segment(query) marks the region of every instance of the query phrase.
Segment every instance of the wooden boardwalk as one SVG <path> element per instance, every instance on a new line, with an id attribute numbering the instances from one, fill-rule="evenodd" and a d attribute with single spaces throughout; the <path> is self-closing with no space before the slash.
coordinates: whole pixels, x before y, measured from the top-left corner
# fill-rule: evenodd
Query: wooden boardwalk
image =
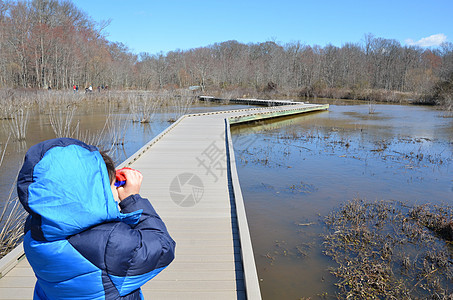
<path id="1" fill-rule="evenodd" d="M 250 105 L 257 105 L 272 106 L 289 105 L 293 105 L 304 104 L 304 102 L 300 102 L 291 100 L 264 100 L 260 99 L 240 98 L 227 99 L 208 96 L 198 96 L 199 100 L 204 101 L 224 102 L 229 103 L 236 103 Z"/>
<path id="2" fill-rule="evenodd" d="M 274 107 L 245 109 L 221 112 L 185 115 L 120 165 L 139 169 L 144 177 L 140 194 L 149 199 L 166 224 L 171 235 L 177 243 L 175 260 L 169 267 L 142 288 L 145 299 L 261 299 L 258 280 L 244 205 L 237 175 L 232 142 L 229 127 L 233 124 L 327 109 L 328 105 L 297 104 Z M 20 245 L 14 252 L 0 261 L 0 299 L 31 299 L 35 282 L 34 274 L 24 256 Z"/>

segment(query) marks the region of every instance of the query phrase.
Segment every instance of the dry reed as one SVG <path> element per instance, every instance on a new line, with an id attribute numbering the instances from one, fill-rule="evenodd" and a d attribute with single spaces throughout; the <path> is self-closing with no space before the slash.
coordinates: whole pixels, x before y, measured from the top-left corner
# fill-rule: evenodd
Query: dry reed
<path id="1" fill-rule="evenodd" d="M 64 137 L 73 137 L 78 131 L 78 125 L 73 129 L 72 123 L 76 109 L 76 106 L 70 107 L 68 106 L 66 110 L 60 109 L 51 108 L 49 112 L 50 112 L 49 117 L 50 124 L 57 138 Z"/>
<path id="2" fill-rule="evenodd" d="M 4 145 L 0 148 L 1 155 L 0 160 L 0 166 L 1 168 L 6 151 L 11 135 L 12 134 L 10 134 L 7 139 L 7 140 Z"/>
<path id="3" fill-rule="evenodd" d="M 18 197 L 13 197 L 13 187 L 15 187 L 16 181 L 12 186 L 11 190 L 3 208 L 2 212 L 0 216 L 0 224 L 2 228 L 0 232 L 0 258 L 16 247 L 21 240 L 23 235 L 23 231 L 24 223 L 27 214 L 20 203 Z"/>
<path id="4" fill-rule="evenodd" d="M 14 137 L 17 141 L 25 141 L 26 139 L 26 134 L 29 117 L 29 112 L 28 108 L 24 113 L 24 109 L 20 109 L 15 113 L 13 114 L 12 118 L 9 122 L 10 131 Z"/>
<path id="5" fill-rule="evenodd" d="M 129 108 L 130 108 L 132 119 L 133 122 L 150 123 L 153 117 L 161 106 L 162 104 L 162 98 L 158 94 L 150 93 L 146 93 L 132 93 L 128 95 Z"/>
<path id="6" fill-rule="evenodd" d="M 16 185 L 15 181 L 11 186 L 10 191 L 7 198 L 4 203 L 0 216 L 0 225 L 1 229 L 0 234 L 0 258 L 6 255 L 10 251 L 15 248 L 22 238 L 23 234 L 23 226 L 25 218 L 27 214 L 20 204 L 18 197 L 13 197 L 13 192 Z M 10 135 L 1 150 L 0 167 L 1 167 L 3 160 L 10 139 Z"/>
<path id="7" fill-rule="evenodd" d="M 18 105 L 17 101 L 15 98 L 15 91 L 11 89 L 6 89 L 8 90 L 0 90 L 0 120 L 5 119 L 11 119 L 13 114 L 18 109 L 16 108 L 21 106 L 22 105 Z"/>
<path id="8" fill-rule="evenodd" d="M 355 199 L 346 203 L 338 211 L 325 218 L 330 232 L 324 236 L 325 254 L 329 256 L 336 262 L 337 266 L 329 270 L 339 279 L 336 285 L 339 290 L 338 298 L 357 299 L 427 299 L 434 295 L 434 299 L 451 299 L 453 295 L 453 289 L 451 285 L 453 278 L 453 255 L 450 244 L 435 229 L 436 235 L 428 230 L 432 224 L 442 224 L 436 228 L 443 231 L 446 225 L 452 224 L 453 208 L 448 206 L 440 207 L 435 206 L 411 207 L 403 203 L 394 201 L 387 202 L 381 201 L 367 203 L 359 199 Z"/>
<path id="9" fill-rule="evenodd" d="M 171 117 L 167 120 L 170 122 L 174 122 L 182 116 L 188 113 L 189 110 L 196 98 L 192 93 L 188 91 L 182 90 L 173 95 L 167 94 L 166 96 L 168 100 L 169 106 L 171 110 Z"/>

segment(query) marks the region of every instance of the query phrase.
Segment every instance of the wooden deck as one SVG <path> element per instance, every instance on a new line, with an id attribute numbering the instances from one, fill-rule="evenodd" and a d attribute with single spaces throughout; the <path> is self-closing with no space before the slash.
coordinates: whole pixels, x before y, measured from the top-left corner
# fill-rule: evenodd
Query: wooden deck
<path id="1" fill-rule="evenodd" d="M 236 171 L 234 152 L 229 129 L 230 124 L 247 122 L 263 119 L 328 109 L 328 105 L 297 104 L 275 107 L 243 109 L 231 111 L 185 115 L 120 165 L 139 169 L 144 176 L 141 195 L 149 199 L 166 224 L 171 235 L 177 243 L 175 260 L 169 267 L 142 288 L 145 299 L 261 299 L 252 246 L 242 196 Z M 20 245 L 14 252 L 0 261 L 0 299 L 31 299 L 35 282 L 34 274 L 26 260 L 20 257 L 24 254 Z"/>

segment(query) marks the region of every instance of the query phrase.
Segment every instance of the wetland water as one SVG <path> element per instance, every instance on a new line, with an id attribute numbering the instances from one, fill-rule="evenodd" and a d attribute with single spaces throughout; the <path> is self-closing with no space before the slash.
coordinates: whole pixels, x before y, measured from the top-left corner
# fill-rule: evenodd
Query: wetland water
<path id="1" fill-rule="evenodd" d="M 391 105 L 375 105 L 375 114 L 370 114 L 368 105 L 331 105 L 329 111 L 315 113 L 258 124 L 239 125 L 232 128 L 238 172 L 249 224 L 263 299 L 299 299 L 303 297 L 317 298 L 321 295 L 333 295 L 336 291 L 334 285 L 336 280 L 327 269 L 334 266 L 330 258 L 322 254 L 322 239 L 320 235 L 324 233 L 323 218 L 348 200 L 359 198 L 369 201 L 382 200 L 399 200 L 412 204 L 435 203 L 453 205 L 453 118 L 442 118 L 440 112 L 426 107 Z"/>
<path id="2" fill-rule="evenodd" d="M 425 107 L 390 105 L 374 105 L 375 114 L 369 114 L 368 105 L 331 105 L 329 111 L 309 114 L 259 123 L 233 126 L 232 131 L 239 177 L 246 207 L 263 299 L 295 299 L 335 293 L 334 284 L 336 280 L 327 270 L 333 263 L 322 252 L 323 217 L 338 208 L 340 204 L 357 197 L 372 201 L 377 199 L 406 201 L 410 203 L 453 203 L 452 161 L 453 141 L 453 118 L 441 118 L 441 112 Z M 168 119 L 171 113 L 156 113 L 151 124 L 132 123 L 126 108 L 111 109 L 100 105 L 88 108 L 78 107 L 74 117 L 74 123 L 79 122 L 81 131 L 88 130 L 93 133 L 103 129 L 108 111 L 119 122 L 127 122 L 121 128 L 124 133 L 124 146 L 117 147 L 115 154 L 117 161 L 121 161 L 131 155 L 169 125 Z M 26 149 L 40 141 L 55 137 L 49 123 L 48 114 L 30 115 L 26 144 L 10 141 L 0 172 L 0 195 L 3 202 L 21 165 Z M 207 103 L 197 103 L 190 112 L 236 109 L 246 107 L 239 105 L 214 105 Z M 0 120 L 0 141 L 2 148 L 8 136 L 8 120 Z"/>

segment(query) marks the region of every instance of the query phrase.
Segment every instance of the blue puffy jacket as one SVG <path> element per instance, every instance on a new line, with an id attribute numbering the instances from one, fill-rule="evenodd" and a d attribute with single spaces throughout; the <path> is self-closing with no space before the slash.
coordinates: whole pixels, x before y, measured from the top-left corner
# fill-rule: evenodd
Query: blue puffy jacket
<path id="1" fill-rule="evenodd" d="M 142 285 L 162 271 L 174 258 L 175 243 L 169 235 L 163 222 L 157 214 L 148 200 L 142 198 L 138 195 L 133 195 L 120 202 L 121 212 L 113 197 L 106 166 L 97 148 L 73 139 L 63 138 L 42 142 L 30 148 L 26 155 L 24 163 L 19 175 L 17 184 L 20 201 L 29 214 L 25 227 L 24 246 L 26 255 L 37 277 L 34 295 L 34 299 L 143 299 L 140 289 Z"/>

